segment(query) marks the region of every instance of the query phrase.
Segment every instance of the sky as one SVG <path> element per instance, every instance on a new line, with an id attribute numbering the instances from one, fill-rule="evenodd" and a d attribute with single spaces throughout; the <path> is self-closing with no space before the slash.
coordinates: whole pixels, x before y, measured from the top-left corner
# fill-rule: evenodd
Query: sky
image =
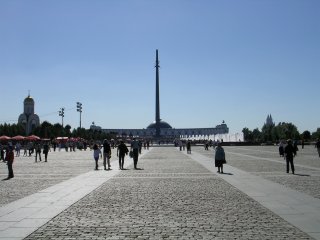
<path id="1" fill-rule="evenodd" d="M 73 128 L 79 127 L 80 115 L 76 110 L 76 102 L 82 102 L 82 127 L 89 128 L 92 122 L 103 128 L 145 128 L 155 120 L 155 53 L 159 49 L 160 73 L 160 117 L 174 128 L 190 128 L 213 127 L 225 121 L 231 133 L 239 133 L 246 127 L 252 130 L 256 128 L 261 129 L 270 113 L 275 123 L 284 122 L 293 123 L 301 133 L 306 130 L 313 132 L 320 126 L 319 96 L 320 82 L 320 1 L 316 0 L 154 0 L 27 0 L 0 0 L 0 124 L 17 123 L 19 115 L 23 112 L 23 102 L 29 91 L 35 102 L 35 113 L 39 115 L 41 122 L 60 123 L 59 109 L 65 107 L 64 125 L 69 124 Z"/>

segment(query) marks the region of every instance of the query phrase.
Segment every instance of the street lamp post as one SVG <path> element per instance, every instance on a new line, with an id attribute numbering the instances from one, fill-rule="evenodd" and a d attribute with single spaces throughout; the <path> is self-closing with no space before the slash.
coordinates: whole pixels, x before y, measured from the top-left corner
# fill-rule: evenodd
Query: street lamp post
<path id="1" fill-rule="evenodd" d="M 59 115 L 60 116 L 62 117 L 62 128 L 63 126 L 64 111 L 65 109 L 64 108 L 60 108 Z"/>
<path id="2" fill-rule="evenodd" d="M 80 129 L 81 127 L 81 119 L 82 107 L 82 103 L 78 102 L 77 103 L 77 112 L 81 113 L 80 114 Z"/>

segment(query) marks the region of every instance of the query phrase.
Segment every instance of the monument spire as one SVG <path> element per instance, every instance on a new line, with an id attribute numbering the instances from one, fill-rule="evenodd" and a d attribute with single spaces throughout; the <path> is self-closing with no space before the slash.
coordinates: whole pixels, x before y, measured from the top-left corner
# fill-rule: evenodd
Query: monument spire
<path id="1" fill-rule="evenodd" d="M 158 49 L 156 49 L 156 83 L 156 114 L 155 118 L 156 136 L 159 136 L 160 134 L 160 120 L 161 122 L 160 115 L 160 102 L 159 85 L 159 67 L 158 53 Z"/>
<path id="2" fill-rule="evenodd" d="M 160 138 L 161 136 L 161 129 L 172 129 L 172 127 L 166 122 L 161 120 L 160 117 L 160 100 L 159 75 L 159 71 L 160 65 L 159 67 L 158 49 L 156 49 L 156 62 L 155 66 L 156 70 L 156 102 L 155 117 L 155 121 L 146 128 L 151 129 L 155 129 L 155 136 L 156 138 Z"/>
<path id="3" fill-rule="evenodd" d="M 159 85 L 159 69 L 160 65 L 159 67 L 158 52 L 158 48 L 156 51 L 156 67 L 155 65 L 156 69 L 156 114 L 155 119 L 156 123 L 159 123 L 161 119 L 160 118 L 160 102 Z"/>

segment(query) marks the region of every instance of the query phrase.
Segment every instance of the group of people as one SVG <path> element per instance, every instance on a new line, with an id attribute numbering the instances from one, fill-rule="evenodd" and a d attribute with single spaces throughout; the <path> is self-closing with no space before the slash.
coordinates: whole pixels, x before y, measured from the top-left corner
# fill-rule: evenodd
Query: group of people
<path id="1" fill-rule="evenodd" d="M 130 152 L 130 157 L 134 158 L 133 159 L 134 165 L 134 169 L 138 169 L 137 167 L 139 155 L 141 152 L 142 146 L 142 142 L 134 138 L 130 146 L 130 151 L 129 150 L 125 143 L 121 140 L 117 147 L 117 156 L 119 160 L 119 169 L 122 170 L 124 169 L 124 160 L 126 155 Z M 296 140 L 294 143 L 291 139 L 287 139 L 286 144 L 282 141 L 279 145 L 279 154 L 286 159 L 286 170 L 288 174 L 290 169 L 293 175 L 295 173 L 295 169 L 293 160 L 297 153 L 298 149 Z M 97 144 L 93 144 L 93 155 L 95 162 L 95 170 L 99 169 L 98 163 L 99 157 L 103 158 L 103 162 L 104 170 L 111 170 L 111 166 L 110 162 L 111 156 L 111 149 L 115 146 L 111 146 L 110 142 L 106 138 L 103 142 L 101 149 Z M 8 179 L 13 178 L 14 176 L 12 167 L 14 159 L 14 150 L 16 150 L 16 156 L 20 156 L 20 151 L 21 145 L 22 144 L 18 143 L 14 146 L 9 143 L 5 151 L 2 145 L 1 147 L 1 159 L 7 162 L 8 168 Z M 223 173 L 223 166 L 226 162 L 225 152 L 222 146 L 221 142 L 218 142 L 215 148 L 215 165 L 218 169 L 218 173 Z M 46 163 L 50 147 L 46 141 L 42 144 L 39 142 L 34 145 L 32 152 L 28 152 L 30 156 L 35 150 L 35 162 L 37 162 L 38 156 L 41 162 L 41 153 L 43 153 L 45 158 Z M 186 145 L 188 154 L 191 154 L 191 142 L 187 140 Z M 317 139 L 315 146 L 317 149 L 320 158 L 320 139 Z M 181 141 L 176 144 L 180 147 L 180 151 L 186 146 Z M 148 149 L 150 144 L 145 144 L 144 147 Z"/>
<path id="2" fill-rule="evenodd" d="M 26 142 L 22 144 L 19 142 L 14 143 L 10 142 L 5 146 L 1 145 L 0 146 L 1 156 L 1 160 L 5 160 L 5 155 L 8 150 L 7 148 L 12 148 L 13 153 L 14 151 L 16 152 L 15 156 L 19 158 L 21 151 L 22 148 L 24 150 L 23 155 L 24 156 L 33 156 L 31 155 L 35 153 L 35 162 L 37 162 L 38 156 L 40 161 L 41 161 L 41 153 L 43 153 L 45 157 L 45 162 L 47 162 L 47 159 L 50 148 L 49 144 L 47 141 L 43 142 L 35 142 L 29 141 L 31 142 Z"/>
<path id="3" fill-rule="evenodd" d="M 289 138 L 286 142 L 286 144 L 282 141 L 280 142 L 279 147 L 279 154 L 280 156 L 285 158 L 286 162 L 286 171 L 288 174 L 291 167 L 291 171 L 293 175 L 295 172 L 294 161 L 293 163 L 294 158 L 297 154 L 298 150 L 299 152 L 297 141 L 293 141 L 290 139 Z M 320 157 L 320 141 L 318 138 L 314 146 L 317 148 L 317 149 L 319 157 Z M 302 142 L 302 148 L 304 148 L 304 142 Z"/>
<path id="4" fill-rule="evenodd" d="M 186 147 L 187 149 L 187 153 L 190 154 L 191 154 L 191 142 L 189 139 L 188 141 L 182 140 L 175 140 L 174 142 L 175 146 L 179 146 L 180 151 L 185 150 Z"/>
<path id="5" fill-rule="evenodd" d="M 101 149 L 98 145 L 99 144 L 94 144 L 93 149 L 93 155 L 95 162 L 95 170 L 99 170 L 99 166 L 98 162 L 99 158 L 103 158 L 103 162 L 104 170 L 111 170 L 111 166 L 110 162 L 111 156 L 111 147 L 110 142 L 106 139 L 104 139 Z M 142 144 L 141 142 L 134 138 L 132 142 L 131 143 L 130 150 L 130 155 L 133 159 L 134 165 L 134 169 L 138 169 L 137 166 L 138 162 L 139 154 L 141 154 Z M 125 143 L 121 140 L 118 146 L 117 147 L 117 156 L 119 160 L 119 168 L 120 170 L 124 170 L 124 160 L 126 155 L 128 155 L 129 151 L 129 150 Z"/>
<path id="6" fill-rule="evenodd" d="M 21 145 L 18 141 L 14 146 L 11 141 L 5 146 L 1 145 L 0 147 L 1 155 L 1 159 L 2 161 L 7 163 L 8 169 L 8 177 L 4 180 L 10 180 L 8 179 L 14 178 L 13 168 L 13 164 L 15 156 L 18 157 L 20 156 L 20 153 Z M 32 152 L 29 153 L 29 157 L 31 154 L 35 152 L 35 162 L 37 162 L 39 156 L 39 161 L 42 161 L 41 157 L 41 153 L 43 153 L 45 158 L 43 162 L 47 162 L 48 153 L 50 148 L 48 143 L 46 142 L 45 141 L 42 145 L 40 142 L 34 145 L 32 149 Z M 16 151 L 16 156 L 14 153 L 14 151 Z M 26 156 L 26 153 L 24 153 L 24 156 Z"/>

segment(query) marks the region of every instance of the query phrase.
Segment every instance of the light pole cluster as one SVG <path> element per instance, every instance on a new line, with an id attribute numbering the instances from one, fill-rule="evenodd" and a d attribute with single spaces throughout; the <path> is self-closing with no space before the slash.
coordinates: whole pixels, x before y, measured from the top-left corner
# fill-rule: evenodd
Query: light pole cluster
<path id="1" fill-rule="evenodd" d="M 80 129 L 81 127 L 81 119 L 82 107 L 82 103 L 78 102 L 77 103 L 77 112 L 81 113 L 80 114 Z"/>
<path id="2" fill-rule="evenodd" d="M 60 108 L 59 115 L 60 116 L 62 117 L 62 128 L 63 126 L 64 111 L 65 109 L 64 108 Z"/>
<path id="3" fill-rule="evenodd" d="M 77 113 L 78 111 L 80 114 L 80 129 L 81 127 L 81 121 L 82 107 L 82 103 L 78 102 L 76 102 Z M 63 121 L 65 108 L 60 108 L 59 112 L 59 116 L 63 117 L 62 118 L 62 128 L 63 126 Z"/>

